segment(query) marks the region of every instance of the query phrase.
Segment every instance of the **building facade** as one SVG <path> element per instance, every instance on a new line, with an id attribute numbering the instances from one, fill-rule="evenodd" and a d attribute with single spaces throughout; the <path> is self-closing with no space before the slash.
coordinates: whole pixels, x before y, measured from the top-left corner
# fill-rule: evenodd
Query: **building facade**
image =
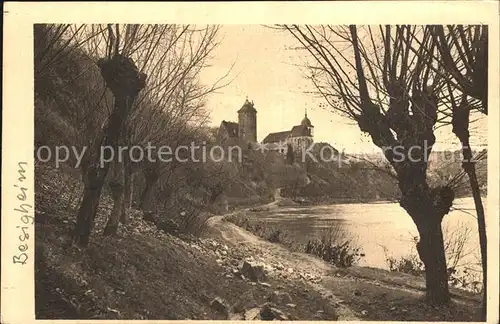
<path id="1" fill-rule="evenodd" d="M 293 126 L 290 131 L 285 131 L 268 134 L 261 143 L 266 145 L 266 149 L 278 152 L 279 153 L 286 154 L 290 146 L 294 152 L 299 152 L 305 150 L 313 143 L 314 128 L 305 111 L 305 115 L 300 124 Z"/>
<path id="2" fill-rule="evenodd" d="M 254 105 L 253 101 L 249 101 L 248 97 L 242 107 L 237 111 L 238 115 L 238 123 L 222 120 L 217 136 L 218 143 L 242 143 L 251 145 L 257 143 L 257 111 Z M 314 127 L 307 115 L 307 110 L 300 124 L 293 126 L 291 130 L 272 133 L 268 134 L 261 143 L 265 145 L 266 150 L 274 151 L 285 155 L 290 147 L 295 152 L 299 152 L 308 148 L 313 143 Z"/>

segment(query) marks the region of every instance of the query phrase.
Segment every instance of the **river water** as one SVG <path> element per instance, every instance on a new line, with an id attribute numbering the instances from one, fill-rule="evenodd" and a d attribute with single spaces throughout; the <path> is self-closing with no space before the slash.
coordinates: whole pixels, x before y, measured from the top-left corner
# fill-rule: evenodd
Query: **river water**
<path id="1" fill-rule="evenodd" d="M 313 238 L 318 238 L 325 229 L 333 224 L 341 226 L 352 236 L 365 255 L 358 265 L 367 266 L 387 269 L 386 254 L 397 258 L 416 253 L 414 239 L 418 234 L 415 224 L 404 210 L 396 203 L 388 202 L 386 203 L 360 203 L 338 204 L 322 206 L 282 208 L 272 211 L 250 213 L 250 219 L 258 219 L 278 225 L 289 231 L 294 236 L 294 240 L 299 240 L 304 243 Z M 452 236 L 464 233 L 466 229 L 470 231 L 464 249 L 464 255 L 460 263 L 479 271 L 480 254 L 476 215 L 472 198 L 462 198 L 454 200 L 454 210 L 444 217 L 443 228 L 445 240 L 454 241 Z"/>

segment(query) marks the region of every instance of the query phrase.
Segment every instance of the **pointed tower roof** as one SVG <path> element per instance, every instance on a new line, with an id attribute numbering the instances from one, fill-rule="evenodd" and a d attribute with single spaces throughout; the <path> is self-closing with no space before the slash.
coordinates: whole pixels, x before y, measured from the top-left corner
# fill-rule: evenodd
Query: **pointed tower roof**
<path id="1" fill-rule="evenodd" d="M 238 113 L 245 112 L 251 112 L 255 113 L 257 112 L 254 106 L 253 100 L 251 103 L 248 99 L 248 97 L 247 97 L 244 104 L 243 105 L 238 111 Z"/>
<path id="2" fill-rule="evenodd" d="M 314 127 L 311 122 L 307 116 L 307 110 L 305 110 L 305 115 L 301 122 L 301 125 L 307 127 Z"/>

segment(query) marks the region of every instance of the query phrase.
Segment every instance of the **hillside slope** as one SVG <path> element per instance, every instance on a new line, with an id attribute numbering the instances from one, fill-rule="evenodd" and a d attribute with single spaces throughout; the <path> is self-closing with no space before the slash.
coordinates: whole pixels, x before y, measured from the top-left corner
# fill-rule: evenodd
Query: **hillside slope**
<path id="1" fill-rule="evenodd" d="M 203 238 L 179 237 L 164 233 L 143 219 L 140 212 L 131 213 L 131 223 L 121 227 L 117 237 L 105 237 L 101 235 L 110 205 L 109 197 L 103 197 L 90 247 L 84 250 L 77 249 L 71 243 L 69 234 L 73 224 L 75 209 L 67 209 L 66 195 L 58 196 L 50 189 L 58 185 L 59 177 L 39 171 L 37 180 L 36 241 L 36 316 L 40 319 L 66 318 L 97 319 L 242 319 L 252 311 L 265 309 L 265 305 L 273 305 L 273 309 L 289 319 L 302 320 L 347 320 L 351 319 L 380 320 L 425 320 L 472 321 L 472 310 L 478 306 L 480 300 L 475 296 L 457 291 L 452 306 L 441 308 L 427 307 L 422 301 L 421 279 L 412 276 L 396 274 L 381 270 L 365 268 L 337 269 L 309 255 L 293 253 L 281 246 L 264 241 L 217 216 L 210 219 L 208 230 Z M 262 266 L 266 276 L 258 283 L 241 276 L 241 265 L 245 261 Z M 222 311 L 214 302 L 217 297 L 227 305 Z"/>
<path id="2" fill-rule="evenodd" d="M 35 265 L 36 319 L 221 319 L 241 317 L 243 311 L 266 304 L 274 291 L 278 289 L 290 295 L 296 307 L 291 308 L 274 303 L 275 307 L 283 309 L 289 319 L 336 319 L 337 315 L 329 302 L 318 293 L 308 291 L 305 283 L 293 282 L 267 278 L 265 284 L 257 284 L 247 279 L 242 279 L 236 271 L 248 255 L 241 255 L 225 261 L 232 263 L 223 265 L 220 261 L 222 255 L 227 255 L 227 247 L 212 239 L 201 239 L 188 236 L 177 237 L 159 230 L 152 224 L 144 220 L 141 212 L 133 212 L 127 225 L 120 226 L 118 236 L 106 237 L 101 235 L 112 204 L 108 196 L 102 198 L 90 246 L 82 251 L 72 245 L 70 233 L 73 228 L 76 211 L 73 206 L 68 208 L 68 198 L 65 194 L 58 196 L 54 189 L 61 185 L 59 174 L 42 171 L 37 172 L 36 211 L 36 260 Z M 227 313 L 212 304 L 217 297 L 227 302 Z"/>

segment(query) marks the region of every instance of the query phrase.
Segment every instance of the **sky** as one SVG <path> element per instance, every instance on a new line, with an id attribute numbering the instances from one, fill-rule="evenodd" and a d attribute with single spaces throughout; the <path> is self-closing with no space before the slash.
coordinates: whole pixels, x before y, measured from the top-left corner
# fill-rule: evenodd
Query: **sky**
<path id="1" fill-rule="evenodd" d="M 226 80 L 232 83 L 208 97 L 207 107 L 211 112 L 211 126 L 219 126 L 222 120 L 237 122 L 237 111 L 243 104 L 246 98 L 254 102 L 257 113 L 257 140 L 261 141 L 268 133 L 289 130 L 295 125 L 299 124 L 303 117 L 306 109 L 309 118 L 314 126 L 314 142 L 328 142 L 339 150 L 347 153 L 380 152 L 368 136 L 362 134 L 355 122 L 319 106 L 324 101 L 304 92 L 313 90 L 312 85 L 305 78 L 300 68 L 302 60 L 298 51 L 289 48 L 298 43 L 289 34 L 259 25 L 223 25 L 220 31 L 220 44 L 213 52 L 209 67 L 204 70 L 200 77 L 203 83 L 212 84 L 229 72 Z M 434 150 L 458 149 L 459 145 L 449 127 L 443 127 L 436 131 L 437 141 Z M 486 129 L 487 125 L 485 117 L 472 126 L 472 145 L 477 147 L 486 144 L 487 133 Z"/>

